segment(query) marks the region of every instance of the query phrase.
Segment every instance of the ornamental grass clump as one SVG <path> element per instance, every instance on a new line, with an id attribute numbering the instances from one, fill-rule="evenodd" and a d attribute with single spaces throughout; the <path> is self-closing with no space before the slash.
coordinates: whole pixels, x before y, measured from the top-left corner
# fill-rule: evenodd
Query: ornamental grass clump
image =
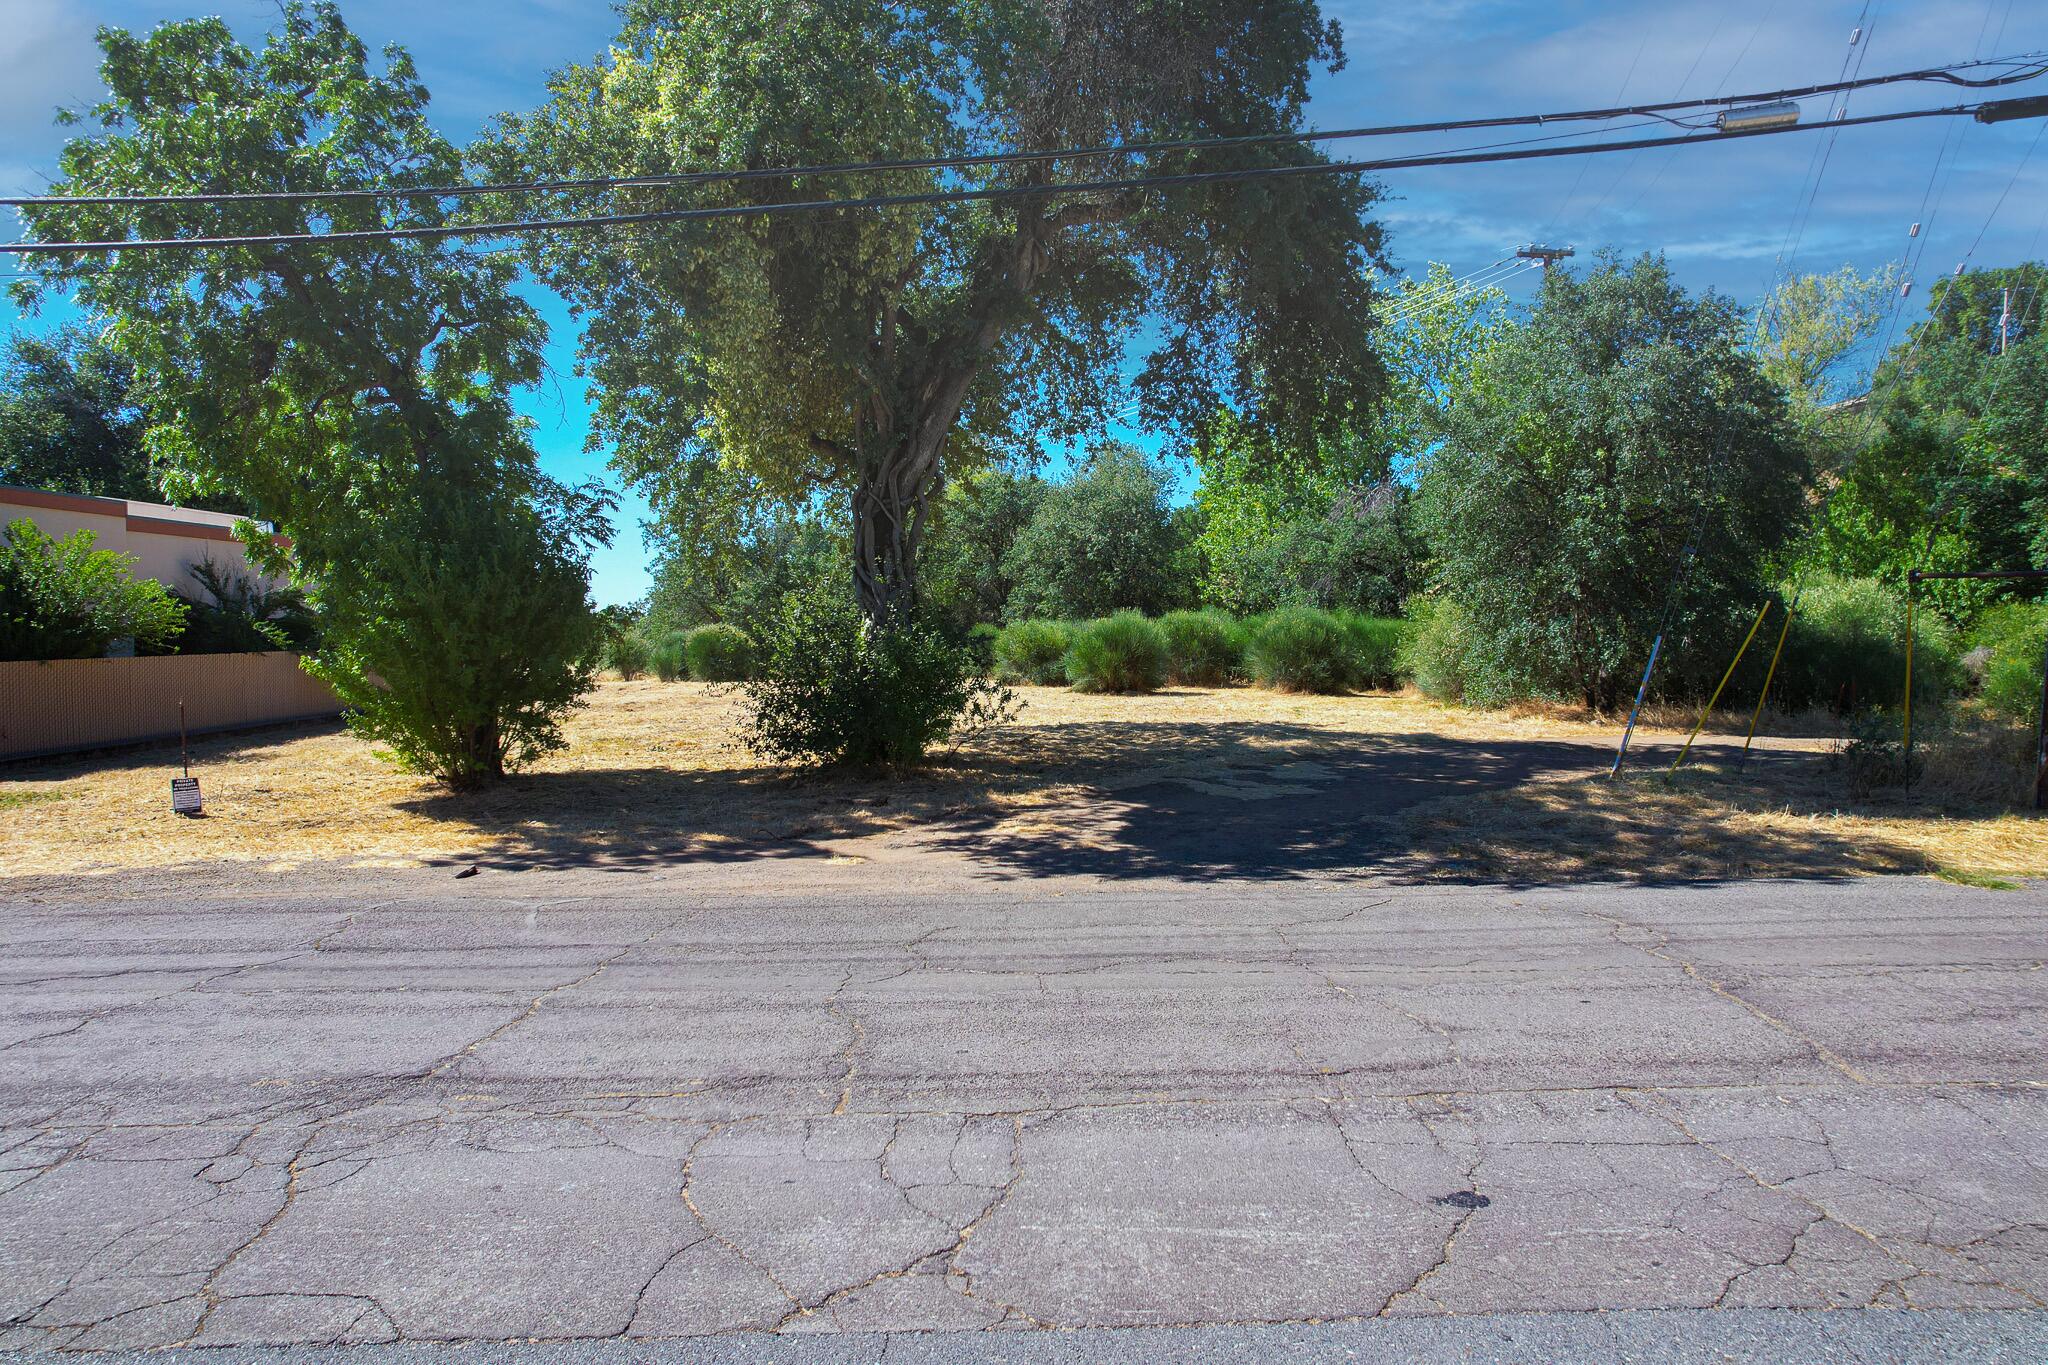
<path id="1" fill-rule="evenodd" d="M 1276 690 L 1315 693 L 1340 693 L 1346 691 L 1353 672 L 1351 642 L 1342 624 L 1329 613 L 1310 607 L 1290 607 L 1268 614 L 1252 638 L 1247 654 L 1248 667 L 1256 682 Z"/>
<path id="2" fill-rule="evenodd" d="M 1017 622 L 1003 629 L 996 639 L 994 653 L 998 676 L 1007 681 L 1019 681 L 1044 685 L 1061 685 L 1067 682 L 1064 660 L 1073 639 L 1074 629 L 1064 622 L 1034 619 Z"/>
<path id="3" fill-rule="evenodd" d="M 1166 638 L 1159 625 L 1136 611 L 1123 611 L 1085 625 L 1075 636 L 1065 658 L 1066 676 L 1076 689 L 1084 692 L 1145 693 L 1156 691 L 1166 679 Z"/>
<path id="4" fill-rule="evenodd" d="M 1365 689 L 1391 689 L 1398 685 L 1402 677 L 1401 661 L 1409 624 L 1397 618 L 1374 617 L 1361 613 L 1345 612 L 1336 614 L 1349 643 L 1351 668 L 1350 685 Z"/>
<path id="5" fill-rule="evenodd" d="M 756 650 L 752 639 L 742 630 L 727 624 L 707 624 L 690 631 L 685 639 L 684 650 L 689 676 L 696 681 L 719 683 L 743 681 L 752 675 Z"/>
<path id="6" fill-rule="evenodd" d="M 1171 683 L 1199 686 L 1215 686 L 1227 683 L 1242 672 L 1248 635 L 1242 626 L 1222 611 L 1176 611 L 1161 618 L 1159 625 L 1165 640 L 1167 677 Z"/>
<path id="7" fill-rule="evenodd" d="M 690 673 L 687 650 L 688 632 L 677 630 L 666 633 L 654 642 L 648 654 L 648 667 L 661 682 L 688 680 Z"/>

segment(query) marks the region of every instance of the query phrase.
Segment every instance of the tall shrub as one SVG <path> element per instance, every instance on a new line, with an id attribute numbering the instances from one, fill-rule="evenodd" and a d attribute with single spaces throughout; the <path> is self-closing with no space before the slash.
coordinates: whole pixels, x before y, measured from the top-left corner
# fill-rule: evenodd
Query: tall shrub
<path id="1" fill-rule="evenodd" d="M 690 677 L 698 681 L 722 683 L 742 681 L 751 675 L 754 667 L 755 645 L 746 633 L 733 626 L 714 624 L 700 627 L 688 633 L 684 646 Z"/>
<path id="2" fill-rule="evenodd" d="M 1710 687 L 1715 659 L 1725 660 L 1747 622 L 1744 608 L 1768 593 L 1764 565 L 1800 518 L 1806 455 L 1789 422 L 1785 401 L 1746 350 L 1747 323 L 1731 298 L 1682 291 L 1661 259 L 1647 256 L 1626 266 L 1609 259 L 1583 275 L 1549 271 L 1535 315 L 1488 345 L 1442 418 L 1442 444 L 1428 460 L 1417 505 L 1441 590 L 1462 608 L 1475 652 L 1517 692 L 1575 696 L 1597 711 L 1616 708 L 1641 671 L 1685 549 L 1692 549 L 1666 638 L 1694 643 L 1672 666 L 1681 673 L 1697 658 Z"/>
<path id="3" fill-rule="evenodd" d="M 131 638 L 144 647 L 176 637 L 187 612 L 159 582 L 130 578 L 133 556 L 93 548 L 96 537 L 87 529 L 57 541 L 25 517 L 0 530 L 0 660 L 100 658 L 117 639 Z"/>
<path id="4" fill-rule="evenodd" d="M 1873 579 L 1815 575 L 1804 584 L 1773 684 L 1773 704 L 1788 712 L 1823 706 L 1840 711 L 1897 706 L 1903 697 L 1905 605 L 1902 593 Z M 1962 684 L 1962 676 L 1956 644 L 1938 618 L 1923 610 L 1915 615 L 1913 672 L 1915 706 L 1939 705 Z M 1753 645 L 1744 669 L 1752 698 L 1767 664 L 1768 654 Z"/>
<path id="5" fill-rule="evenodd" d="M 994 655 L 999 677 L 1042 685 L 1058 685 L 1067 682 L 1064 661 L 1075 631 L 1063 621 L 1024 620 L 1005 627 L 995 639 Z"/>
<path id="6" fill-rule="evenodd" d="M 664 633 L 652 643 L 649 653 L 649 668 L 661 682 L 673 682 L 689 679 L 690 672 L 687 648 L 688 631 L 674 630 Z"/>
<path id="7" fill-rule="evenodd" d="M 351 552 L 331 565 L 322 587 L 327 634 L 305 667 L 328 683 L 349 709 L 349 726 L 365 737 L 386 743 L 404 765 L 459 787 L 476 786 L 562 747 L 561 721 L 594 683 L 601 628 L 587 600 L 586 573 L 574 536 L 542 516 L 526 498 L 477 490 L 468 500 L 420 501 L 380 519 L 349 522 Z"/>
<path id="8" fill-rule="evenodd" d="M 2048 651 L 2048 603 L 2005 603 L 1987 610 L 1972 638 L 1974 647 L 1986 651 L 1982 680 L 1982 694 L 1987 711 L 1999 719 L 2016 724 L 2033 723 L 2040 714 L 2044 651 Z"/>
<path id="9" fill-rule="evenodd" d="M 1408 623 L 1396 618 L 1368 616 L 1354 611 L 1335 614 L 1344 631 L 1350 651 L 1350 680 L 1353 686 L 1372 689 L 1385 689 L 1397 686 L 1403 674 L 1403 648 L 1408 632 Z"/>
<path id="10" fill-rule="evenodd" d="M 1012 696 L 985 676 L 968 648 L 951 640 L 937 625 L 913 618 L 899 619 L 891 630 L 875 626 L 844 591 L 824 582 L 791 595 L 761 643 L 758 675 L 742 685 L 750 711 L 742 735 L 752 750 L 772 759 L 869 769 L 894 769 L 918 765 L 933 745 L 1005 721 L 1015 712 Z"/>

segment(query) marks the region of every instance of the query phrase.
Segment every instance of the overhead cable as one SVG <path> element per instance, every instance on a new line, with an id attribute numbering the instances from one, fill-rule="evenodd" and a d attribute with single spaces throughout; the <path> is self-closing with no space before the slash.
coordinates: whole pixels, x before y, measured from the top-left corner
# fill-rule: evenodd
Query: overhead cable
<path id="1" fill-rule="evenodd" d="M 1792 125 L 1596 143 L 1424 154 L 1394 158 L 1241 168 L 1170 175 L 1060 183 L 1031 184 L 839 199 L 830 198 L 577 216 L 306 233 L 268 233 L 203 237 L 84 241 L 43 241 L 0 244 L 0 250 L 20 255 L 102 254 L 126 251 L 211 249 L 499 236 L 592 228 L 773 216 L 824 211 L 1062 197 L 1232 182 L 1516 161 L 1683 145 L 1704 145 L 1832 127 L 1872 125 L 1927 118 L 1971 116 L 1987 105 L 1961 105 L 1855 117 L 1830 125 Z"/>
<path id="2" fill-rule="evenodd" d="M 1183 151 L 1290 144 L 1588 121 L 1599 122 L 1640 115 L 1661 118 L 1674 111 L 1795 99 L 1903 82 L 1941 82 L 1974 89 L 2016 84 L 2048 74 L 2048 53 L 2030 52 L 2014 56 L 1750 94 L 1602 108 L 1356 128 L 1078 146 L 1058 149 L 829 163 L 783 167 L 716 169 L 621 177 L 313 190 L 0 197 L 0 207 L 36 207 L 199 204 L 255 202 L 332 202 L 570 192 L 937 169 L 961 169 Z M 2020 68 L 1995 77 L 1971 78 L 1958 73 L 1995 66 Z"/>

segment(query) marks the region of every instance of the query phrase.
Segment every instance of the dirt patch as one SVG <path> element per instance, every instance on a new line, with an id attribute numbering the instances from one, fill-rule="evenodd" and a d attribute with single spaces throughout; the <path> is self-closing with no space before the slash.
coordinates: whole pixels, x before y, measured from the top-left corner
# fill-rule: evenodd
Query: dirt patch
<path id="1" fill-rule="evenodd" d="M 2048 869 L 2043 822 L 2012 815 L 1823 810 L 1818 738 L 1774 736 L 1759 741 L 1759 759 L 1739 781 L 1710 770 L 1671 787 L 1574 781 L 1605 769 L 1616 727 L 1552 708 L 1485 714 L 1440 707 L 1414 694 L 1314 697 L 1244 689 L 1180 689 L 1133 698 L 1024 687 L 1020 721 L 959 748 L 921 775 L 897 781 L 815 774 L 762 763 L 733 744 L 738 701 L 729 691 L 700 685 L 607 681 L 568 725 L 569 749 L 493 791 L 459 795 L 396 768 L 385 755 L 334 726 L 204 740 L 192 747 L 209 814 L 187 821 L 168 813 L 175 747 L 0 768 L 0 875 L 72 875 L 226 861 L 283 869 L 310 863 L 397 867 L 474 860 L 504 865 L 636 867 L 690 861 L 848 856 L 847 842 L 897 832 L 998 875 L 1271 876 L 1339 868 L 1379 869 L 1398 876 L 1825 875 L 1945 864 L 1996 875 Z M 1655 724 L 1637 731 L 1643 769 L 1672 756 L 1682 736 Z"/>

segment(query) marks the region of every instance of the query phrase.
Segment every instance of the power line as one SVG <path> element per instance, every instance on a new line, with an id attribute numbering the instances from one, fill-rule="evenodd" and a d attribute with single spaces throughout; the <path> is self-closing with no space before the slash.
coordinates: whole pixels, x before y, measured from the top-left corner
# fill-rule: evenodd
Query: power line
<path id="1" fill-rule="evenodd" d="M 500 236 L 549 231 L 780 215 L 809 212 L 1055 197 L 1326 174 L 1355 174 L 1389 170 L 1492 163 L 1684 145 L 1699 145 L 1834 127 L 1871 125 L 1926 118 L 1971 116 L 2007 101 L 1902 111 L 1843 120 L 1831 125 L 1781 125 L 1602 143 L 1455 152 L 1382 159 L 1316 163 L 1066 183 L 1032 184 L 840 199 L 833 198 L 605 214 L 551 219 L 527 219 L 314 233 L 278 233 L 209 237 L 82 241 L 48 241 L 0 244 L 0 250 L 20 255 L 103 254 L 125 251 L 200 249 Z"/>
<path id="2" fill-rule="evenodd" d="M 937 169 L 960 169 L 1192 150 L 1204 150 L 1474 130 L 1642 116 L 1661 117 L 1672 111 L 1797 99 L 1884 84 L 1937 81 L 1974 89 L 2017 84 L 2048 73 L 2048 53 L 2032 52 L 2006 57 L 1750 94 L 1626 106 L 1371 127 L 1071 147 L 1059 149 L 774 167 L 692 171 L 642 176 L 299 191 L 207 192 L 83 196 L 59 195 L 0 197 L 0 207 L 38 207 L 370 201 L 658 187 L 848 174 Z M 2020 67 L 2003 75 L 1975 80 L 1957 73 L 1993 66 Z"/>

